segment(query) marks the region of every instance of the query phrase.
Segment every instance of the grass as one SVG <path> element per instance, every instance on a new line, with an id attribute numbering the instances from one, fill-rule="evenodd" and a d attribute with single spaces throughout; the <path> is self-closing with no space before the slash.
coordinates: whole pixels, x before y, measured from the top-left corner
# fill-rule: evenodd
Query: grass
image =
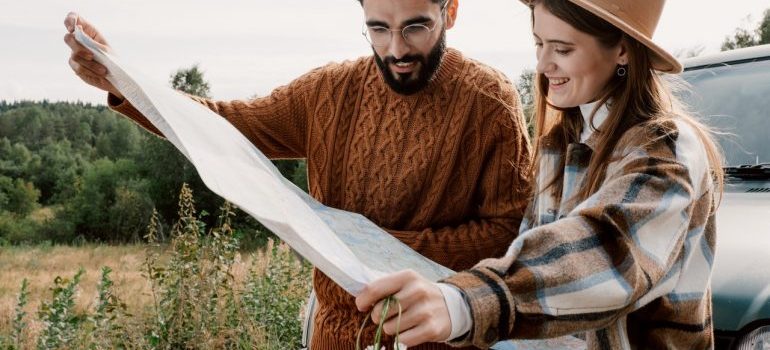
<path id="1" fill-rule="evenodd" d="M 185 185 L 180 196 L 179 219 L 172 230 L 172 240 L 164 246 L 156 242 L 157 216 L 154 212 L 146 237 L 148 244 L 120 246 L 88 245 L 77 247 L 58 246 L 0 247 L 0 328 L 0 349 L 208 349 L 215 348 L 238 349 L 275 349 L 298 348 L 301 334 L 300 314 L 310 287 L 310 265 L 297 260 L 287 245 L 269 243 L 265 250 L 252 254 L 241 254 L 230 223 L 234 213 L 228 202 L 222 206 L 217 226 L 208 230 L 196 214 L 191 193 Z"/>
<path id="2" fill-rule="evenodd" d="M 75 297 L 75 309 L 78 314 L 86 314 L 95 308 L 98 298 L 98 286 L 101 268 L 107 266 L 113 270 L 111 275 L 114 279 L 114 294 L 120 296 L 130 314 L 147 317 L 153 301 L 151 290 L 151 282 L 146 279 L 141 271 L 145 258 L 146 245 L 126 245 L 120 246 L 98 245 L 88 245 L 80 247 L 59 246 L 0 247 L 0 289 L 0 334 L 5 334 L 13 327 L 12 323 L 15 317 L 17 300 L 23 279 L 28 281 L 29 301 L 23 310 L 27 312 L 25 335 L 25 348 L 34 348 L 33 342 L 40 334 L 44 326 L 42 321 L 33 317 L 39 309 L 42 301 L 51 298 L 51 288 L 57 276 L 73 276 L 81 266 L 85 270 Z M 268 260 L 264 253 L 250 254 L 237 253 L 231 272 L 238 286 L 243 287 L 249 275 L 249 269 L 253 267 L 258 271 L 266 271 Z M 160 256 L 161 263 L 170 259 L 169 247 L 163 247 Z"/>

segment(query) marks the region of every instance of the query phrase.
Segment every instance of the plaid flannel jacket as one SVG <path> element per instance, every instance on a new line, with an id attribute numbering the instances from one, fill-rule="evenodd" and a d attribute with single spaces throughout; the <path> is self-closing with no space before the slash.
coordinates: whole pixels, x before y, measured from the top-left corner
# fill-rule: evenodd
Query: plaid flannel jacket
<path id="1" fill-rule="evenodd" d="M 444 280 L 460 289 L 470 307 L 473 327 L 465 336 L 451 341 L 453 345 L 474 345 L 485 349 L 498 341 L 509 338 L 547 338 L 584 333 L 589 349 L 713 349 L 710 282 L 715 244 L 714 189 L 705 149 L 692 126 L 682 121 L 671 122 L 672 131 L 665 133 L 641 125 L 633 128 L 624 134 L 607 169 L 605 180 L 598 191 L 580 203 L 570 199 L 583 182 L 586 168 L 597 142 L 596 132 L 584 143 L 572 143 L 566 149 L 562 192 L 557 196 L 549 190 L 537 192 L 528 209 L 518 237 L 504 258 L 484 260 L 472 269 Z M 536 186 L 541 190 L 558 169 L 562 154 L 545 146 L 541 151 L 540 171 Z"/>

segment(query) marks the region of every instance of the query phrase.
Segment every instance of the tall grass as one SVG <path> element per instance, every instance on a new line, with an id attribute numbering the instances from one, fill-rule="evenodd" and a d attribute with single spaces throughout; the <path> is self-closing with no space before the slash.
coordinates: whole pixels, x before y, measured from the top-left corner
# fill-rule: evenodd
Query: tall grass
<path id="1" fill-rule="evenodd" d="M 301 335 L 300 313 L 310 286 L 310 266 L 296 259 L 287 246 L 270 242 L 267 248 L 251 257 L 247 272 L 243 272 L 238 240 L 233 233 L 232 222 L 234 208 L 228 203 L 222 204 L 215 228 L 208 229 L 201 219 L 208 213 L 197 213 L 191 190 L 184 185 L 179 200 L 179 218 L 170 233 L 172 239 L 168 247 L 157 242 L 159 226 L 156 212 L 151 219 L 145 237 L 147 241 L 139 267 L 145 285 L 138 291 L 119 290 L 120 283 L 113 280 L 111 267 L 103 266 L 91 300 L 85 307 L 78 307 L 77 298 L 87 273 L 82 267 L 71 277 L 55 277 L 47 297 L 40 302 L 34 319 L 29 314 L 29 284 L 26 279 L 22 282 L 13 315 L 0 315 L 7 320 L 0 321 L 0 349 L 258 349 L 285 349 L 298 348 Z M 132 293 L 144 293 L 141 305 L 130 305 L 123 297 L 137 299 Z M 37 329 L 27 330 L 29 323 L 38 325 Z"/>

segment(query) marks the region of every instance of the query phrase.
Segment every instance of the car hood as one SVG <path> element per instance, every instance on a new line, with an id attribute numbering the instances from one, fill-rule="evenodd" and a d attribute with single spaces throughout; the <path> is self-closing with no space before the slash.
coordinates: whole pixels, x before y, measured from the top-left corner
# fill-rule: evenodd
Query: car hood
<path id="1" fill-rule="evenodd" d="M 738 330 L 752 321 L 760 319 L 770 319 L 770 193 L 750 193 L 742 192 L 726 192 L 717 213 L 717 240 L 712 281 L 714 325 L 717 330 Z"/>

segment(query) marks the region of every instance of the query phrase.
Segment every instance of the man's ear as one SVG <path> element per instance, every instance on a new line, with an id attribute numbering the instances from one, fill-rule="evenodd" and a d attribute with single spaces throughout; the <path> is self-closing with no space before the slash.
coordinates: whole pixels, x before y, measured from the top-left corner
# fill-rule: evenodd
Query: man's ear
<path id="1" fill-rule="evenodd" d="M 459 0 L 448 0 L 446 7 L 446 29 L 451 29 L 454 25 L 456 21 L 459 4 Z"/>

